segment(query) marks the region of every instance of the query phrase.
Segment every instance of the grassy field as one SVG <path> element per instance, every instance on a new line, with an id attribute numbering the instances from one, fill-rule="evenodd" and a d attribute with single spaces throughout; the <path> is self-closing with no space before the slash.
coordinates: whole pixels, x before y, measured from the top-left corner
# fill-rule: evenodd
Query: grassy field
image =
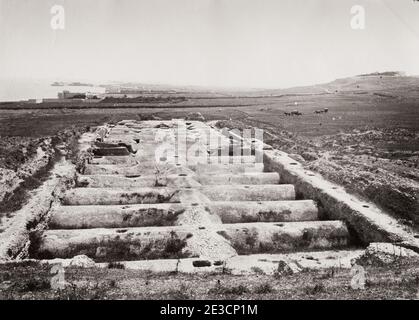
<path id="1" fill-rule="evenodd" d="M 342 269 L 331 269 L 318 271 L 302 272 L 297 274 L 279 276 L 259 275 L 195 274 L 151 273 L 140 271 L 113 269 L 95 269 L 65 268 L 65 279 L 69 284 L 68 288 L 59 291 L 51 289 L 51 266 L 30 262 L 0 265 L 0 299 L 61 299 L 65 300 L 74 299 L 127 299 L 158 300 L 173 299 L 177 300 L 198 299 L 235 299 L 246 300 L 313 299 L 419 299 L 419 269 L 416 262 L 405 262 L 401 261 L 385 267 L 366 267 L 366 289 L 353 289 L 350 284 L 353 276 L 350 270 Z"/>

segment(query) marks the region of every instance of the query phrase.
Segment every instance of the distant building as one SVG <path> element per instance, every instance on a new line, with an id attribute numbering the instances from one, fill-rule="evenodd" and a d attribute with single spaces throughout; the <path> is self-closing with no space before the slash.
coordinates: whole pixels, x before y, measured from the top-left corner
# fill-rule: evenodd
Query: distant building
<path id="1" fill-rule="evenodd" d="M 105 94 L 104 93 L 92 92 L 87 92 L 86 95 L 86 99 L 90 99 L 97 100 L 103 99 L 105 96 Z"/>
<path id="2" fill-rule="evenodd" d="M 63 90 L 65 91 L 58 93 L 58 99 L 86 99 L 86 93 L 81 93 L 71 92 L 67 90 Z"/>

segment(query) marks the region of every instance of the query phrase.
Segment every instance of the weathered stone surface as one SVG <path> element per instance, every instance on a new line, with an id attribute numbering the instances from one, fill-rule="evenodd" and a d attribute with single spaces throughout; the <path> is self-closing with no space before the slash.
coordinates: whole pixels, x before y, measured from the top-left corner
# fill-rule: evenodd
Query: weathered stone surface
<path id="1" fill-rule="evenodd" d="M 351 261 L 362 254 L 363 250 L 327 250 L 325 251 L 315 251 L 299 252 L 283 254 L 258 254 L 242 256 L 237 255 L 222 260 L 216 259 L 190 258 L 178 259 L 167 259 L 124 261 L 119 262 L 127 269 L 157 272 L 171 272 L 194 273 L 227 273 L 235 275 L 258 274 L 264 274 L 280 276 L 284 268 L 293 273 L 297 273 L 303 270 L 307 270 L 328 269 L 332 268 L 341 269 L 350 269 L 352 266 Z M 96 263 L 98 267 L 108 268 L 108 263 Z"/>
<path id="2" fill-rule="evenodd" d="M 91 259 L 85 255 L 78 255 L 74 257 L 73 257 L 70 262 L 70 266 L 87 268 L 91 268 L 96 266 L 95 262 Z"/>
<path id="3" fill-rule="evenodd" d="M 365 266 L 381 266 L 394 263 L 394 262 L 403 260 L 404 259 L 419 259 L 419 254 L 412 250 L 401 247 L 391 243 L 371 243 L 366 249 L 364 253 L 361 256 L 354 260 L 354 263 Z"/>
<path id="4" fill-rule="evenodd" d="M 256 222 L 270 222 L 311 221 L 318 220 L 318 208 L 312 200 L 295 200 L 293 201 L 214 201 L 205 206 L 207 206 L 211 212 L 216 213 L 221 219 L 225 223 Z"/>
<path id="5" fill-rule="evenodd" d="M 130 227 L 153 226 L 169 226 L 175 224 L 180 214 L 184 213 L 186 206 L 181 204 L 161 203 L 163 204 L 147 204 L 125 205 L 96 205 L 74 206 L 60 206 L 54 209 L 49 225 L 50 229 L 74 229 L 97 228 Z"/>
<path id="6" fill-rule="evenodd" d="M 245 163 L 227 164 L 229 163 L 221 164 L 210 164 L 196 163 L 198 164 L 188 165 L 188 169 L 189 168 L 198 174 L 206 174 L 215 173 L 219 174 L 228 173 L 236 174 L 245 173 L 259 173 L 264 172 L 264 165 L 261 163 Z"/>
<path id="7" fill-rule="evenodd" d="M 339 221 L 312 221 L 308 222 L 261 223 L 248 223 L 226 224 L 220 225 L 217 229 L 217 233 L 227 238 L 239 254 L 272 253 L 283 253 L 298 250 L 342 248 L 348 245 L 349 239 L 349 233 L 345 225 Z"/>
<path id="8" fill-rule="evenodd" d="M 280 178 L 278 173 L 274 172 L 263 172 L 261 173 L 254 173 L 232 174 L 226 174 L 210 175 L 212 174 L 204 175 L 197 175 L 196 180 L 200 183 L 204 185 L 216 185 L 239 184 L 249 185 L 258 184 L 262 185 L 267 184 L 278 184 Z"/>
<path id="9" fill-rule="evenodd" d="M 212 201 L 267 201 L 290 200 L 295 200 L 295 190 L 293 185 L 287 185 L 284 184 L 280 185 L 229 185 L 207 186 L 200 187 L 200 191 Z"/>
<path id="10" fill-rule="evenodd" d="M 126 204 L 161 203 L 165 202 L 176 203 L 180 202 L 179 197 L 179 191 L 173 188 L 149 188 L 145 187 L 143 188 L 139 188 L 135 191 L 120 189 L 92 188 L 77 188 L 67 191 L 64 196 L 62 201 L 64 205 L 113 205 Z"/>
<path id="11" fill-rule="evenodd" d="M 419 252 L 419 239 L 416 238 L 414 231 L 406 227 L 371 203 L 364 201 L 358 197 L 348 193 L 341 187 L 326 180 L 320 175 L 305 169 L 302 165 L 291 158 L 284 152 L 276 150 L 264 150 L 264 161 L 267 171 L 275 171 L 279 173 L 283 183 L 289 183 L 295 186 L 297 196 L 315 200 L 319 203 L 319 205 L 330 219 L 336 219 L 345 221 L 357 234 L 361 241 L 367 244 L 373 242 L 396 242 L 401 246 L 412 249 Z"/>
<path id="12" fill-rule="evenodd" d="M 71 258 L 75 255 L 84 255 L 107 267 L 110 261 L 121 261 L 125 266 L 144 270 L 192 272 L 230 272 L 240 274 L 261 272 L 279 275 L 297 272 L 307 268 L 347 267 L 351 258 L 357 257 L 357 252 L 345 250 L 352 242 L 345 222 L 363 235 L 362 240 L 387 239 L 387 228 L 379 229 L 373 221 L 365 227 L 362 214 L 365 203 L 358 201 L 355 216 L 352 211 L 353 199 L 347 193 L 306 170 L 296 160 L 263 144 L 264 163 L 253 163 L 261 152 L 255 152 L 255 141 L 245 141 L 236 135 L 230 141 L 229 134 L 223 135 L 201 122 L 175 120 L 145 122 L 131 121 L 121 122 L 105 131 L 98 149 L 117 148 L 119 143 L 135 146 L 137 153 L 124 156 L 106 156 L 93 158 L 77 178 L 78 188 L 68 190 L 62 200 L 62 206 L 55 209 L 50 224 L 51 229 L 41 236 L 35 256 L 53 260 Z M 345 221 L 318 221 L 320 217 L 337 219 Z M 243 154 L 230 157 L 237 146 Z M 187 148 L 197 145 L 196 149 L 189 153 Z M 222 145 L 213 146 L 219 138 Z M 201 158 L 207 163 L 195 163 Z M 89 259 L 87 265 L 94 266 Z M 184 145 L 177 139 L 184 139 Z M 373 234 L 363 234 L 371 230 Z"/>
<path id="13" fill-rule="evenodd" d="M 56 202 L 56 197 L 60 195 L 62 191 L 66 186 L 74 172 L 74 167 L 70 166 L 64 159 L 56 164 L 52 170 L 52 178 L 48 180 L 33 193 L 32 197 L 24 207 L 15 213 L 13 217 L 8 221 L 6 225 L 2 226 L 5 230 L 0 233 L 0 261 L 6 261 L 23 258 L 27 257 L 31 229 L 42 223 L 49 213 L 50 208 Z"/>
<path id="14" fill-rule="evenodd" d="M 46 259 L 57 258 L 71 258 L 77 255 L 85 255 L 98 262 L 102 261 L 131 260 L 192 257 L 198 255 L 188 245 L 188 243 L 198 229 L 197 227 L 181 226 L 183 227 L 156 227 L 109 229 L 98 228 L 94 229 L 60 230 L 49 230 L 45 231 L 38 241 L 38 245 L 36 258 Z"/>
<path id="15" fill-rule="evenodd" d="M 89 162 L 89 163 L 94 164 L 117 164 L 122 166 L 126 165 L 127 166 L 137 165 L 137 159 L 136 161 L 135 157 L 129 156 L 99 156 L 92 158 Z"/>
<path id="16" fill-rule="evenodd" d="M 285 276 L 290 275 L 296 272 L 301 271 L 299 269 L 295 270 L 291 267 L 289 263 L 285 262 L 284 260 L 280 260 L 278 263 L 277 270 L 276 268 L 275 274 L 281 276 Z"/>
<path id="17" fill-rule="evenodd" d="M 80 187 L 103 188 L 134 188 L 164 186 L 181 188 L 192 187 L 198 187 L 202 185 L 194 179 L 194 174 L 188 175 L 181 175 L 177 174 L 173 175 L 156 175 L 143 175 L 127 177 L 126 176 L 108 175 L 93 175 L 85 176 L 80 174 L 77 178 L 77 186 Z"/>

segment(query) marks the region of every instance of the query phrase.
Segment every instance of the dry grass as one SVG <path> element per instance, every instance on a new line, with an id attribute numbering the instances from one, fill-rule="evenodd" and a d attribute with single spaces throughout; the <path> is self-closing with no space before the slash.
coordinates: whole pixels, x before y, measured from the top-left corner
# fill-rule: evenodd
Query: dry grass
<path id="1" fill-rule="evenodd" d="M 398 263 L 383 267 L 366 267 L 367 277 L 366 290 L 355 290 L 350 287 L 351 275 L 349 270 L 335 270 L 307 271 L 296 274 L 277 277 L 266 275 L 236 276 L 224 274 L 189 274 L 153 273 L 120 269 L 88 269 L 66 268 L 66 279 L 72 286 L 62 291 L 54 291 L 49 288 L 50 267 L 31 263 L 0 265 L 0 299 L 164 299 L 246 299 L 265 299 L 269 300 L 292 299 L 419 299 L 419 270 L 417 262 L 410 262 Z"/>

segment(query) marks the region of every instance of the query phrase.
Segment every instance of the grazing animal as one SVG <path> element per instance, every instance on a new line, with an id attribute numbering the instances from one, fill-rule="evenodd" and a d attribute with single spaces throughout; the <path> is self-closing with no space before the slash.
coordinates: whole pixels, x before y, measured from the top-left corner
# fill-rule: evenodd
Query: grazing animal
<path id="1" fill-rule="evenodd" d="M 291 115 L 297 115 L 298 116 L 303 114 L 297 110 L 293 110 L 295 111 L 291 111 Z"/>
<path id="2" fill-rule="evenodd" d="M 327 113 L 328 112 L 328 108 L 325 108 L 321 110 L 315 110 L 314 113 L 318 114 L 323 113 Z"/>
<path id="3" fill-rule="evenodd" d="M 284 112 L 285 116 L 291 116 L 291 113 L 289 112 Z"/>

